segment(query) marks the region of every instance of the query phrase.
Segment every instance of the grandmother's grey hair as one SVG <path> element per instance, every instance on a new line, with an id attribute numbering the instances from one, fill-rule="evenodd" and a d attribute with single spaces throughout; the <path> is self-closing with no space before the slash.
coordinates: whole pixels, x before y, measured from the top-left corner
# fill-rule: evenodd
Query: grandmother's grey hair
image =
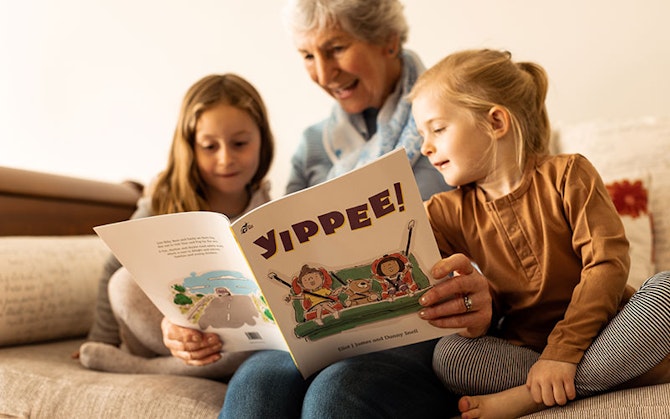
<path id="1" fill-rule="evenodd" d="M 401 47 L 407 40 L 409 28 L 404 13 L 404 5 L 397 0 L 289 0 L 283 11 L 283 17 L 286 28 L 293 34 L 330 29 L 338 27 L 355 37 L 367 42 L 380 45 L 386 43 L 392 36 L 398 36 Z"/>

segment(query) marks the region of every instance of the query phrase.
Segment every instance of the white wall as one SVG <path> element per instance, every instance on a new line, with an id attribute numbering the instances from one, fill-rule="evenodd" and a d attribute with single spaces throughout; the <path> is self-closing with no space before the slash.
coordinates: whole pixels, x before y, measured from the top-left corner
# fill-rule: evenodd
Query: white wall
<path id="1" fill-rule="evenodd" d="M 331 101 L 306 76 L 299 58 L 281 24 L 279 15 L 283 0 L 0 0 L 0 165 L 113 181 L 132 179 L 146 182 L 164 166 L 181 99 L 187 88 L 200 77 L 213 72 L 238 72 L 257 86 L 267 102 L 277 140 L 277 156 L 272 171 L 275 196 L 281 195 L 288 172 L 288 161 L 303 128 L 327 115 Z M 554 123 L 573 123 L 594 118 L 622 118 L 653 114 L 670 114 L 665 105 L 670 94 L 670 29 L 667 22 L 670 3 L 664 0 L 567 0 L 550 2 L 534 0 L 404 0 L 411 29 L 408 47 L 418 52 L 428 67 L 453 50 L 476 47 L 504 48 L 512 51 L 515 58 L 536 61 L 545 66 L 550 76 L 549 111 Z"/>

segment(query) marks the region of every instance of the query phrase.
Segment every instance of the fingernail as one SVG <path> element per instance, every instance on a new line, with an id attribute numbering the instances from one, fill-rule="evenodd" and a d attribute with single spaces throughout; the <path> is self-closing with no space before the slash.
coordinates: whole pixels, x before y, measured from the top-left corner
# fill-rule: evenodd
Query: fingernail
<path id="1" fill-rule="evenodd" d="M 419 302 L 422 305 L 428 305 L 428 300 L 426 296 L 425 295 L 420 297 Z"/>
<path id="2" fill-rule="evenodd" d="M 422 311 L 418 311 L 420 312 L 418 313 L 421 318 L 425 318 L 426 313 L 424 312 L 426 311 L 420 310 Z"/>

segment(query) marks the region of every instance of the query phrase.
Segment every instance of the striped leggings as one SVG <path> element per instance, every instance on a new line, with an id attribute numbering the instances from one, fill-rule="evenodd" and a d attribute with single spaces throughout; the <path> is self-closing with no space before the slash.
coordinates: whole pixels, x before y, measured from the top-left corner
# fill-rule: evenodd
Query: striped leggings
<path id="1" fill-rule="evenodd" d="M 584 397 L 605 391 L 639 376 L 653 368 L 667 357 L 670 352 L 670 271 L 655 274 L 645 282 L 625 306 L 609 323 L 595 339 L 585 353 L 576 370 L 575 383 L 578 397 Z M 450 335 L 441 339 L 436 346 L 433 358 L 433 368 L 447 389 L 457 394 L 490 394 L 525 384 L 529 370 L 539 358 L 540 353 L 511 344 L 503 339 L 487 336 L 475 339 L 464 338 L 458 335 Z"/>

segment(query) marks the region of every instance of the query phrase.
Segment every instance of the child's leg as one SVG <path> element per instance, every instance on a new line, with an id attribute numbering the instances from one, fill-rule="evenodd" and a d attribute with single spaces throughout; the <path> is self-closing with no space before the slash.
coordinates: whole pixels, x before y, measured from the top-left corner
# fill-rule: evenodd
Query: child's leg
<path id="1" fill-rule="evenodd" d="M 136 283 L 130 274 L 125 268 L 120 268 L 109 280 L 109 298 L 114 314 L 117 318 L 123 345 L 131 354 L 147 357 L 151 357 L 159 355 L 171 355 L 169 350 L 164 346 L 161 328 L 162 314 L 153 304 L 146 295 Z"/>
<path id="2" fill-rule="evenodd" d="M 539 357 L 539 353 L 511 344 L 505 340 L 487 336 L 476 339 L 465 338 L 458 335 L 450 335 L 441 339 L 435 349 L 433 360 L 433 368 L 447 389 L 456 394 L 468 394 L 459 400 L 458 406 L 463 418 L 510 418 L 519 417 L 542 409 L 545 406 L 536 404 L 525 385 L 528 373 Z"/>
<path id="3" fill-rule="evenodd" d="M 101 371 L 136 374 L 168 374 L 208 378 L 223 381 L 228 381 L 239 365 L 248 358 L 251 352 L 222 353 L 222 358 L 214 363 L 202 366 L 189 366 L 180 359 L 172 356 L 159 356 L 150 358 L 134 355 L 114 346 L 98 342 L 86 342 L 80 348 L 80 362 L 87 368 Z"/>
<path id="4" fill-rule="evenodd" d="M 529 370 L 539 358 L 539 353 L 534 351 L 511 344 L 503 339 L 487 336 L 475 339 L 466 338 L 459 335 L 450 335 L 442 338 L 436 346 L 433 358 L 433 368 L 436 373 L 447 389 L 456 394 L 486 394 L 498 392 L 525 384 Z"/>
<path id="5" fill-rule="evenodd" d="M 648 372 L 666 358 L 670 352 L 670 279 L 670 272 L 661 272 L 648 279 L 626 305 L 623 310 L 614 317 L 587 350 L 577 369 L 575 380 L 578 396 L 583 397 L 607 390 L 627 382 Z M 668 376 L 661 371 L 658 377 Z"/>

